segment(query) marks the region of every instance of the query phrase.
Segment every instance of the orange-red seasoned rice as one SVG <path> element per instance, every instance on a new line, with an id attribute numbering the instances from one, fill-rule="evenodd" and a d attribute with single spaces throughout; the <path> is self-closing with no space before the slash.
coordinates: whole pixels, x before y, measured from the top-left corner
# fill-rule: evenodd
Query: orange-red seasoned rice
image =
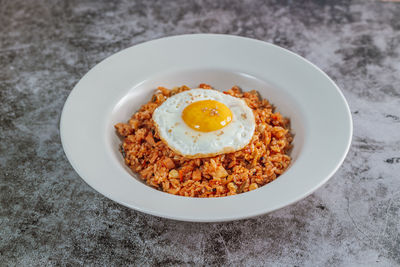
<path id="1" fill-rule="evenodd" d="M 266 99 L 261 99 L 256 91 L 243 92 L 236 86 L 223 93 L 236 97 L 242 98 L 254 112 L 256 124 L 256 128 L 251 142 L 243 149 L 235 152 L 202 159 L 188 159 L 175 153 L 160 139 L 152 118 L 153 111 L 170 96 L 191 89 L 186 86 L 182 86 L 170 90 L 160 86 L 149 102 L 140 108 L 127 123 L 119 123 L 115 125 L 116 130 L 123 139 L 121 150 L 127 165 L 135 172 L 139 173 L 142 179 L 149 185 L 155 188 L 172 194 L 193 197 L 216 197 L 232 195 L 256 189 L 274 180 L 285 171 L 290 163 L 291 159 L 288 153 L 291 147 L 292 137 L 290 130 L 289 120 L 285 118 L 278 112 L 274 112 L 273 106 Z M 212 89 L 208 84 L 200 84 L 199 88 Z"/>

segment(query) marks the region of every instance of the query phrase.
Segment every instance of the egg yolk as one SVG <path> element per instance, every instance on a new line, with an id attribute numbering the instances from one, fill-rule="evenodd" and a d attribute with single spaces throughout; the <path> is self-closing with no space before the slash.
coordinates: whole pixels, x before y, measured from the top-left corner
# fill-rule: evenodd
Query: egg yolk
<path id="1" fill-rule="evenodd" d="M 203 100 L 201 101 L 197 101 L 189 105 L 183 110 L 182 114 L 182 118 L 187 125 L 193 129 L 202 132 L 209 132 L 218 130 L 228 125 L 232 120 L 232 113 L 230 109 L 224 104 L 214 100 Z"/>

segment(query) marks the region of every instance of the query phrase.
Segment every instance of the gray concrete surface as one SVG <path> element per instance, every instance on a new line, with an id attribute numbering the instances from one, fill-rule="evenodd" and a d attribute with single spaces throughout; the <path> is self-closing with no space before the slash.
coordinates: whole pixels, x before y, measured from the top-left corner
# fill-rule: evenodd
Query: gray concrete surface
<path id="1" fill-rule="evenodd" d="M 71 265 L 166 265 L 319 266 L 400 266 L 400 4 L 377 1 L 153 1 L 0 1 L 0 265 L 20 266 Z M 184 33 L 224 33 L 250 37 L 271 42 L 289 49 L 309 59 L 329 74 L 342 89 L 350 105 L 354 121 L 354 137 L 351 149 L 343 165 L 328 183 L 306 199 L 280 210 L 254 219 L 225 223 L 202 224 L 178 222 L 139 213 L 116 204 L 93 190 L 75 173 L 64 155 L 60 141 L 58 124 L 63 104 L 74 85 L 96 63 L 122 49 L 151 39 Z"/>

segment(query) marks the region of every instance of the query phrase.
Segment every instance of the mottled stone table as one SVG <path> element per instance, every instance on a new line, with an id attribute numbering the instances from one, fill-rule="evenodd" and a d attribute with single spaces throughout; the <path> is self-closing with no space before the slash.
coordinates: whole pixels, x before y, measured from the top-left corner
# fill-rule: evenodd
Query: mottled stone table
<path id="1" fill-rule="evenodd" d="M 387 266 L 400 265 L 400 21 L 400 4 L 377 1 L 195 1 L 121 1 L 105 2 L 83 1 L 0 1 L 0 265 L 74 265 L 81 264 L 104 265 L 206 265 L 345 266 Z M 139 213 L 112 202 L 93 190 L 80 178 L 67 161 L 61 146 L 58 125 L 63 104 L 74 85 L 93 66 L 106 57 L 126 47 L 155 38 L 179 34 L 201 32 L 235 34 L 272 42 L 302 55 L 327 72 L 341 87 L 351 107 L 354 123 L 354 136 L 351 149 L 343 165 L 327 184 L 305 199 L 293 205 L 257 218 L 227 223 L 200 224 L 171 221 Z"/>

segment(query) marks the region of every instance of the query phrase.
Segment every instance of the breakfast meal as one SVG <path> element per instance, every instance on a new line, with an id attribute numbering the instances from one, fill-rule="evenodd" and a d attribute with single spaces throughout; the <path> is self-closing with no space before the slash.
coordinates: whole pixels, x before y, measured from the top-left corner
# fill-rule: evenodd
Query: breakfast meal
<path id="1" fill-rule="evenodd" d="M 238 194 L 256 189 L 274 180 L 287 169 L 291 161 L 289 154 L 293 138 L 291 133 L 289 120 L 278 112 L 274 112 L 274 108 L 267 100 L 260 97 L 257 91 L 242 92 L 240 88 L 235 86 L 224 92 L 217 91 L 207 84 L 201 84 L 195 90 L 185 86 L 168 89 L 160 86 L 149 102 L 143 105 L 131 118 L 127 123 L 117 123 L 115 127 L 123 142 L 120 149 L 126 164 L 135 172 L 139 173 L 141 177 L 148 185 L 171 194 L 193 197 L 218 197 Z"/>

